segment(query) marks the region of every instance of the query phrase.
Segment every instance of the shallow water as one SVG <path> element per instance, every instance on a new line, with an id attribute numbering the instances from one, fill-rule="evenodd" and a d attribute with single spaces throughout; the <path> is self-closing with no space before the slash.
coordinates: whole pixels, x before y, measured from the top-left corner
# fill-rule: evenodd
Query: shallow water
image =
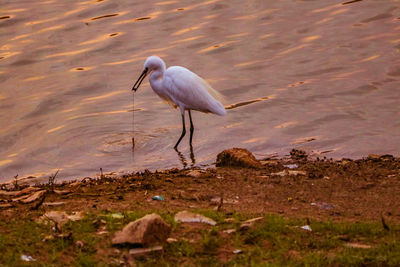
<path id="1" fill-rule="evenodd" d="M 292 148 L 305 149 L 324 156 L 357 158 L 372 153 L 390 153 L 398 156 L 400 149 L 400 59 L 400 6 L 398 1 L 360 1 L 343 5 L 341 1 L 217 1 L 92 1 L 3 1 L 0 10 L 0 181 L 5 181 L 15 176 L 47 176 L 60 168 L 59 179 L 82 177 L 104 171 L 131 171 L 188 166 L 205 166 L 213 163 L 218 152 L 230 147 L 246 147 L 260 157 L 272 154 L 285 155 Z M 146 80 L 136 94 L 133 114 L 131 87 L 141 73 L 145 58 L 153 54 L 161 56 L 168 65 L 182 65 L 199 74 L 226 97 L 227 116 L 223 117 L 193 112 L 195 128 L 193 156 L 189 149 L 187 136 L 181 143 L 178 154 L 172 148 L 181 133 L 181 119 L 178 111 L 170 108 L 155 95 Z M 131 142 L 133 136 L 137 145 L 132 152 Z"/>

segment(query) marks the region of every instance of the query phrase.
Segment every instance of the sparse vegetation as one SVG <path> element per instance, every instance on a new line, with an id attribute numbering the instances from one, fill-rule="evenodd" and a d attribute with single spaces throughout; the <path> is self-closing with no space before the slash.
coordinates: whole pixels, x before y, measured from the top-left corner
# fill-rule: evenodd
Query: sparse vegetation
<path id="1" fill-rule="evenodd" d="M 50 192 L 54 192 L 55 182 L 56 177 L 59 172 L 59 170 L 57 170 L 55 174 L 49 176 L 48 183 L 48 189 Z"/>
<path id="2" fill-rule="evenodd" d="M 262 265 L 267 262 L 274 265 L 297 266 L 358 266 L 362 265 L 377 266 L 397 266 L 400 262 L 400 227 L 396 226 L 390 231 L 384 230 L 381 224 L 375 222 L 367 223 L 339 222 L 310 220 L 311 232 L 301 229 L 304 220 L 287 218 L 272 214 L 264 214 L 265 221 L 250 230 L 227 234 L 221 231 L 227 227 L 237 229 L 237 223 L 220 223 L 214 226 L 189 227 L 176 223 L 172 234 L 179 241 L 165 244 L 164 253 L 154 253 L 136 258 L 138 265 L 151 266 L 157 263 L 162 266 L 175 265 L 194 265 L 235 266 Z M 120 219 L 113 218 L 114 212 L 102 211 L 98 213 L 88 213 L 83 220 L 67 223 L 62 229 L 62 234 L 73 233 L 64 238 L 44 239 L 53 233 L 51 225 L 35 223 L 34 219 L 38 214 L 34 213 L 11 219 L 9 222 L 0 221 L 0 249 L 4 252 L 0 254 L 0 262 L 6 266 L 21 265 L 21 254 L 32 255 L 38 265 L 46 264 L 57 266 L 64 264 L 80 266 L 108 265 L 117 260 L 123 261 L 122 256 L 127 254 L 128 248 L 119 248 L 120 254 L 116 255 L 109 239 L 113 232 L 122 228 L 126 222 L 142 215 L 135 212 L 124 212 L 124 217 Z M 109 234 L 98 235 L 97 219 L 106 220 Z M 202 213 L 217 219 L 232 218 L 221 213 L 208 210 Z M 165 221 L 171 221 L 171 217 L 161 210 Z M 347 244 L 362 244 L 369 248 L 352 247 Z M 237 213 L 235 217 L 246 218 L 248 215 Z M 233 254 L 234 249 L 240 249 L 243 253 Z M 83 247 L 76 246 L 78 240 L 82 242 Z"/>

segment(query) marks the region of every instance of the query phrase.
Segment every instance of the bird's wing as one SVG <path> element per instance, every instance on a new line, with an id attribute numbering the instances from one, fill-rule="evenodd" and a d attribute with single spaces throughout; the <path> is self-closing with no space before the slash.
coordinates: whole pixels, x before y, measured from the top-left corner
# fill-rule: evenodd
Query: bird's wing
<path id="1" fill-rule="evenodd" d="M 222 95 L 212 88 L 207 82 L 197 75 L 189 70 L 182 67 L 174 66 L 167 69 L 164 78 L 167 84 L 166 85 L 169 95 L 171 95 L 173 99 L 182 103 L 188 108 L 193 109 L 199 110 L 205 112 L 213 112 L 214 108 L 211 106 L 215 106 L 218 102 L 217 100 L 221 99 Z"/>
<path id="2" fill-rule="evenodd" d="M 175 103 L 174 102 L 170 97 L 165 95 L 166 96 L 162 95 L 159 95 L 162 100 L 163 100 L 168 104 L 174 108 L 177 108 L 177 104 Z"/>
<path id="3" fill-rule="evenodd" d="M 193 74 L 195 75 L 195 79 L 205 87 L 208 92 L 209 93 L 217 100 L 221 102 L 225 99 L 224 98 L 223 95 L 214 89 L 203 79 L 194 73 Z"/>

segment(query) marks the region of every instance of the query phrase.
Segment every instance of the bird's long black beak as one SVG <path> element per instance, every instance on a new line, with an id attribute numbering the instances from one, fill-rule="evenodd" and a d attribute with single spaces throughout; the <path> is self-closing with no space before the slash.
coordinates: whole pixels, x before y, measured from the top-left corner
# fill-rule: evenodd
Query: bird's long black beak
<path id="1" fill-rule="evenodd" d="M 146 68 L 145 68 L 140 76 L 134 85 L 132 89 L 132 90 L 136 91 L 139 87 L 143 81 L 147 74 L 148 69 Z"/>

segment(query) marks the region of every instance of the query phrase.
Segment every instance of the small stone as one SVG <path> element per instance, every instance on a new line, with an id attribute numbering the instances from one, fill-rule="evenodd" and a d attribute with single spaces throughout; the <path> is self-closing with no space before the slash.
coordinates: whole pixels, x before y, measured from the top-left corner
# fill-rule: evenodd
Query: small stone
<path id="1" fill-rule="evenodd" d="M 170 233 L 171 229 L 170 225 L 165 222 L 158 214 L 153 213 L 145 216 L 130 223 L 124 227 L 122 231 L 117 232 L 112 240 L 112 245 L 129 244 L 137 244 L 146 246 L 165 242 Z"/>
<path id="2" fill-rule="evenodd" d="M 182 212 L 178 212 L 175 216 L 174 219 L 176 222 L 197 223 L 203 223 L 212 225 L 216 225 L 216 222 L 210 218 L 207 217 L 202 215 L 193 213 L 188 211 L 180 211 Z"/>
<path id="3" fill-rule="evenodd" d="M 243 251 L 239 249 L 235 249 L 234 251 L 233 249 L 233 254 L 242 254 L 243 252 Z"/>
<path id="4" fill-rule="evenodd" d="M 246 230 L 247 230 L 253 227 L 257 224 L 264 221 L 264 217 L 257 217 L 246 221 L 241 224 L 240 229 L 241 231 Z"/>
<path id="5" fill-rule="evenodd" d="M 227 234 L 231 234 L 236 232 L 236 229 L 225 229 L 227 230 L 223 230 L 222 232 Z"/>
<path id="6" fill-rule="evenodd" d="M 83 241 L 79 240 L 75 242 L 75 245 L 79 248 L 83 248 L 84 246 L 85 245 Z"/>
<path id="7" fill-rule="evenodd" d="M 305 226 L 301 226 L 300 228 L 306 231 L 310 231 L 311 233 L 312 230 L 310 226 L 308 225 L 303 225 Z"/>
<path id="8" fill-rule="evenodd" d="M 152 200 L 160 201 L 164 201 L 165 200 L 164 196 L 158 195 L 155 196 L 154 197 L 153 195 Z"/>
<path id="9" fill-rule="evenodd" d="M 217 157 L 216 166 L 219 167 L 233 167 L 258 168 L 262 168 L 263 166 L 254 156 L 251 152 L 245 149 L 241 148 L 234 148 L 226 150 L 225 150 L 218 154 Z"/>
<path id="10" fill-rule="evenodd" d="M 187 175 L 188 176 L 195 178 L 197 178 L 201 176 L 202 174 L 203 173 L 199 170 L 192 170 L 188 172 Z"/>

